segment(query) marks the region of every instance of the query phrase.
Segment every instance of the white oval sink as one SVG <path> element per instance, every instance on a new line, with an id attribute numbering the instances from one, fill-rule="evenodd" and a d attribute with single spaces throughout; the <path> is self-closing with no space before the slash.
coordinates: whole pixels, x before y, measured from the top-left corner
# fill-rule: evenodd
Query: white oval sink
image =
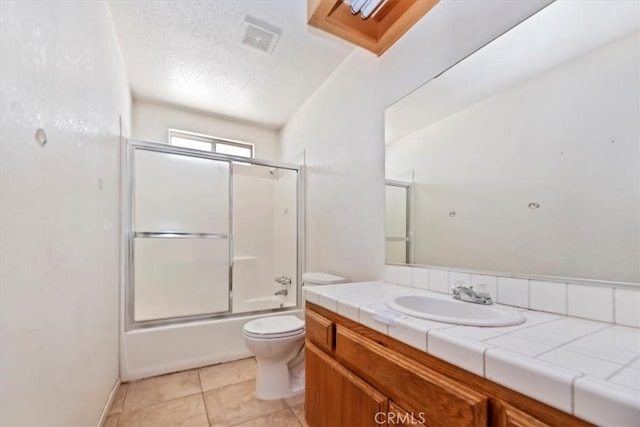
<path id="1" fill-rule="evenodd" d="M 441 322 L 473 326 L 508 326 L 520 324 L 526 320 L 521 312 L 501 306 L 489 305 L 483 305 L 455 300 L 428 296 L 408 295 L 410 296 L 399 296 L 387 301 L 386 305 L 393 310 L 412 316 Z"/>

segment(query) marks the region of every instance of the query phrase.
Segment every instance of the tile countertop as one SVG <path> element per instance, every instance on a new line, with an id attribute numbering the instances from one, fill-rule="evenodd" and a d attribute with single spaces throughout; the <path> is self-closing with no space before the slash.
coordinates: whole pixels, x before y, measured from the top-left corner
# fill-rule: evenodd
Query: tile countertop
<path id="1" fill-rule="evenodd" d="M 596 424 L 611 426 L 640 426 L 640 329 L 537 311 L 512 308 L 522 311 L 527 320 L 523 324 L 506 327 L 482 327 L 462 326 L 420 319 L 399 313 L 392 326 L 373 319 L 374 313 L 391 310 L 383 303 L 391 297 L 402 295 L 428 295 L 447 299 L 447 295 L 410 287 L 380 282 L 364 282 L 348 284 L 303 287 L 305 299 L 478 375 L 522 393 L 556 408 Z"/>

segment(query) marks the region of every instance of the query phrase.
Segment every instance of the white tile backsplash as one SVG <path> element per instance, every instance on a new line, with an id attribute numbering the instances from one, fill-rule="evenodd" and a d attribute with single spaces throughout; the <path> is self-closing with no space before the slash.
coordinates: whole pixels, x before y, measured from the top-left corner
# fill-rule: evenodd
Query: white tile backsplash
<path id="1" fill-rule="evenodd" d="M 498 277 L 498 303 L 520 307 L 528 308 L 529 304 L 529 285 L 528 280 L 524 279 Z"/>
<path id="2" fill-rule="evenodd" d="M 413 271 L 413 268 L 404 266 L 399 266 L 397 274 L 398 278 L 397 279 L 397 283 L 404 286 L 412 286 L 413 280 L 412 275 Z"/>
<path id="3" fill-rule="evenodd" d="M 398 267 L 396 266 L 390 265 L 386 265 L 385 268 L 385 281 L 388 283 L 397 283 L 398 279 Z"/>
<path id="4" fill-rule="evenodd" d="M 615 323 L 640 328 L 640 290 L 615 289 Z"/>
<path id="5" fill-rule="evenodd" d="M 568 285 L 568 315 L 607 322 L 614 322 L 613 293 L 613 288 L 579 285 Z"/>
<path id="6" fill-rule="evenodd" d="M 429 289 L 435 292 L 448 293 L 450 292 L 448 277 L 449 276 L 449 272 L 445 270 L 441 270 L 429 269 Z"/>
<path id="7" fill-rule="evenodd" d="M 624 288 L 615 288 L 615 284 L 597 283 L 586 285 L 575 283 L 564 283 L 513 277 L 501 277 L 489 274 L 478 274 L 440 269 L 391 265 L 386 265 L 385 270 L 385 282 L 398 284 L 449 294 L 452 282 L 463 282 L 476 287 L 482 284 L 486 285 L 489 293 L 495 302 L 512 306 L 594 320 L 640 328 L 640 284 L 636 289 L 626 284 Z"/>
<path id="8" fill-rule="evenodd" d="M 529 308 L 536 310 L 562 314 L 567 314 L 567 285 L 562 283 L 545 282 L 544 281 L 529 281 L 529 293 L 530 299 L 529 304 Z"/>
<path id="9" fill-rule="evenodd" d="M 424 268 L 413 268 L 413 287 L 424 289 L 429 289 L 429 270 Z"/>

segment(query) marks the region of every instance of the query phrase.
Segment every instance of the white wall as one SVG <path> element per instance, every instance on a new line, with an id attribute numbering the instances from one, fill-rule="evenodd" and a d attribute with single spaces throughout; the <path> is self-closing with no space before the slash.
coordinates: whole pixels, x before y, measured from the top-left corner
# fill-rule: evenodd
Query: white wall
<path id="1" fill-rule="evenodd" d="M 384 251 L 384 109 L 465 56 L 543 6 L 550 1 L 445 1 L 437 5 L 380 58 L 359 49 L 346 59 L 281 130 L 280 158 L 286 162 L 305 150 L 307 170 L 306 181 L 306 266 L 308 271 L 320 270 L 341 275 L 353 280 L 379 279 L 383 277 Z"/>
<path id="2" fill-rule="evenodd" d="M 254 156 L 261 159 L 275 159 L 277 155 L 279 137 L 276 130 L 256 124 L 235 120 L 228 118 L 163 104 L 145 101 L 135 100 L 132 107 L 132 137 L 136 139 L 168 143 L 168 128 L 176 129 L 256 144 Z"/>
<path id="3" fill-rule="evenodd" d="M 635 32 L 534 77 L 509 87 L 388 146 L 386 164 L 389 173 L 415 169 L 414 262 L 418 264 L 606 280 L 640 282 L 640 225 L 638 221 L 640 206 L 640 124 L 640 33 Z M 532 212 L 526 205 L 532 201 L 540 203 L 541 209 Z M 447 215 L 451 209 L 459 214 L 453 219 Z"/>
<path id="4" fill-rule="evenodd" d="M 0 206 L 0 333 L 0 425 L 95 425 L 118 377 L 119 248 L 119 113 L 123 118 L 126 132 L 129 124 L 130 98 L 124 69 L 107 7 L 104 2 L 2 2 L 0 6 L 1 75 Z M 43 148 L 33 139 L 36 129 L 42 127 L 49 140 Z"/>

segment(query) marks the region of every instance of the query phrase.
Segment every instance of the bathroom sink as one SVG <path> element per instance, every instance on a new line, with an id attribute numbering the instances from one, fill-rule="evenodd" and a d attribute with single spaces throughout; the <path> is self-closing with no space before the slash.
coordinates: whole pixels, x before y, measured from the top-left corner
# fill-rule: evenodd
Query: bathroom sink
<path id="1" fill-rule="evenodd" d="M 387 301 L 386 305 L 393 310 L 412 316 L 430 320 L 461 325 L 478 326 L 508 326 L 520 324 L 526 320 L 521 312 L 503 306 L 477 304 L 439 297 L 411 295 L 407 296 L 399 296 Z"/>

